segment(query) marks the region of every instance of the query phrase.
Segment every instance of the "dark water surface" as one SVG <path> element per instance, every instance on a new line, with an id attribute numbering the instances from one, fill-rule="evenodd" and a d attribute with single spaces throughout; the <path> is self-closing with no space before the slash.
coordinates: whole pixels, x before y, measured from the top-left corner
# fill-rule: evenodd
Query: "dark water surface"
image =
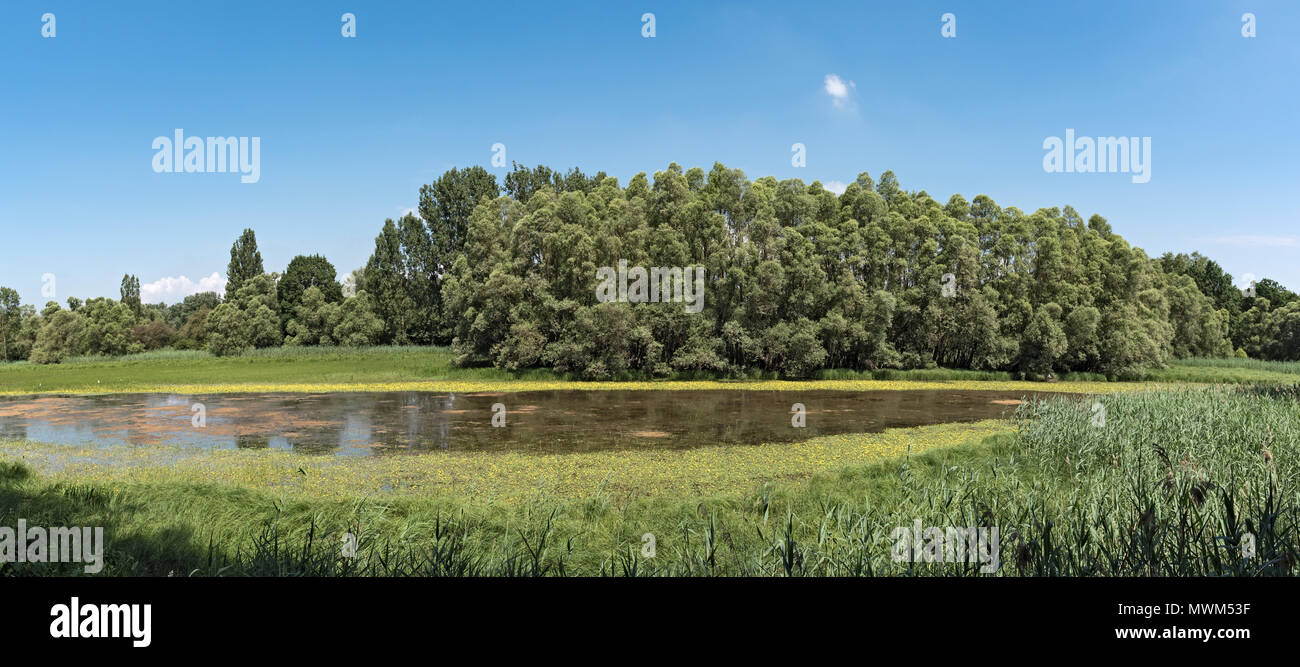
<path id="1" fill-rule="evenodd" d="M 497 394 L 453 394 L 418 392 L 303 394 L 232 394 L 208 395 L 136 394 L 63 397 L 0 397 L 0 438 L 105 446 L 179 445 L 207 448 L 280 448 L 322 454 L 361 455 L 431 451 L 515 451 L 549 453 L 635 448 L 685 448 L 708 445 L 798 441 L 821 435 L 863 432 L 948 422 L 965 422 L 1010 415 L 1024 392 L 920 390 L 894 391 L 774 391 L 714 390 L 706 391 L 547 391 Z M 806 427 L 792 427 L 792 406 L 798 402 L 806 407 Z M 505 406 L 505 427 L 493 427 L 493 404 Z M 205 416 L 205 426 L 194 426 L 198 416 Z"/>

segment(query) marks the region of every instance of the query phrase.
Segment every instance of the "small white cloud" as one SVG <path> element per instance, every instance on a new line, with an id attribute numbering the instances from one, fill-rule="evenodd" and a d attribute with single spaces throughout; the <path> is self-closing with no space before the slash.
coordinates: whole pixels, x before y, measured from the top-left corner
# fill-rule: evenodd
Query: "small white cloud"
<path id="1" fill-rule="evenodd" d="M 846 184 L 837 180 L 832 180 L 822 185 L 824 189 L 838 195 L 843 195 L 847 188 Z"/>
<path id="2" fill-rule="evenodd" d="M 174 303 L 190 295 L 203 292 L 214 292 L 224 295 L 227 279 L 215 272 L 195 282 L 183 275 L 176 277 L 165 277 L 151 283 L 141 285 L 141 302 L 146 303 Z"/>
<path id="3" fill-rule="evenodd" d="M 824 81 L 824 88 L 826 93 L 830 95 L 836 108 L 845 108 L 852 104 L 851 95 L 856 88 L 855 83 L 851 80 L 846 82 L 836 74 L 832 73 L 826 75 Z"/>

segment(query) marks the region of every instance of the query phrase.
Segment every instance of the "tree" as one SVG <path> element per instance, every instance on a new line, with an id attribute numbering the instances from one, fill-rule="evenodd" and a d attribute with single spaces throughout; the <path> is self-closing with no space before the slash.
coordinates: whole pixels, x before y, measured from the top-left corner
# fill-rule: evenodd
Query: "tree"
<path id="1" fill-rule="evenodd" d="M 0 361 L 7 361 L 11 359 L 9 346 L 11 339 L 16 337 L 21 323 L 20 298 L 16 290 L 6 287 L 0 287 Z"/>
<path id="2" fill-rule="evenodd" d="M 89 355 L 116 356 L 143 350 L 137 344 L 133 347 L 132 329 L 135 324 L 135 316 L 126 304 L 107 298 L 95 298 L 87 300 L 78 314 L 84 317 L 84 329 L 81 348 L 77 353 Z"/>
<path id="3" fill-rule="evenodd" d="M 187 318 L 178 333 L 178 338 L 175 344 L 178 349 L 201 349 L 205 347 L 207 342 L 207 324 L 208 318 L 213 309 L 205 306 L 192 314 Z"/>
<path id="4" fill-rule="evenodd" d="M 352 297 L 359 291 L 364 290 L 364 267 L 356 268 L 346 276 L 342 282 L 342 295 L 345 297 Z"/>
<path id="5" fill-rule="evenodd" d="M 858 368 L 950 366 L 961 368 L 1015 370 L 1042 377 L 1072 370 L 1125 374 L 1180 356 L 1214 354 L 1230 350 L 1223 336 L 1232 323 L 1222 271 L 1201 256 L 1154 261 L 1116 235 L 1101 216 L 1086 218 L 1070 207 L 1043 209 L 1028 214 L 979 194 L 971 200 L 955 194 L 943 205 L 926 193 L 905 191 L 891 171 L 874 181 L 864 172 L 837 197 L 818 184 L 765 177 L 752 181 L 718 163 L 708 172 L 671 165 L 649 180 L 641 173 L 622 189 L 614 179 L 514 165 L 500 199 L 481 199 L 468 218 L 460 248 L 439 276 L 442 317 L 459 364 L 490 363 L 510 370 L 542 365 L 591 377 L 701 370 L 745 373 L 755 369 L 797 377 L 828 366 Z M 364 279 L 387 323 L 386 341 L 417 341 L 419 298 L 417 226 L 385 225 Z M 693 314 L 672 303 L 601 303 L 594 298 L 597 268 L 617 266 L 622 259 L 628 268 L 703 266 L 706 274 L 702 312 Z M 426 220 L 438 217 L 426 206 Z"/>
<path id="6" fill-rule="evenodd" d="M 388 218 L 375 242 L 375 250 L 365 268 L 365 289 L 374 299 L 375 311 L 384 323 L 384 330 L 381 335 L 381 342 L 392 344 L 406 344 L 409 339 L 407 322 L 412 313 L 410 289 L 407 273 L 407 263 L 397 225 Z"/>
<path id="7" fill-rule="evenodd" d="M 247 278 L 234 294 L 208 313 L 202 324 L 206 347 L 219 357 L 238 354 L 250 347 L 263 348 L 281 345 L 284 341 L 281 327 L 277 294 L 277 275 L 264 273 Z"/>
<path id="8" fill-rule="evenodd" d="M 405 271 L 404 283 L 408 311 L 405 318 L 406 337 L 410 343 L 425 345 L 433 343 L 441 338 L 441 272 L 439 266 L 439 253 L 423 220 L 416 216 L 406 214 L 398 222 L 398 232 Z"/>
<path id="9" fill-rule="evenodd" d="M 285 345 L 295 346 L 306 345 L 331 345 L 335 343 L 333 336 L 343 313 L 339 304 L 328 302 L 321 289 L 311 285 L 303 294 L 293 317 L 287 324 L 287 334 Z"/>
<path id="10" fill-rule="evenodd" d="M 494 176 L 482 167 L 476 166 L 468 168 L 448 170 L 433 183 L 420 187 L 418 216 L 428 223 L 433 241 L 441 261 L 449 260 L 451 254 L 459 251 L 463 245 L 470 215 L 483 198 L 494 199 L 498 196 L 499 189 Z"/>
<path id="11" fill-rule="evenodd" d="M 278 298 L 282 319 L 287 323 L 294 315 L 303 297 L 304 292 L 311 287 L 317 288 L 325 302 L 338 304 L 343 300 L 342 287 L 338 282 L 336 268 L 321 255 L 302 256 L 298 255 L 292 259 L 277 284 Z"/>
<path id="12" fill-rule="evenodd" d="M 1255 299 L 1266 299 L 1272 308 L 1276 309 L 1289 304 L 1300 298 L 1299 296 L 1276 281 L 1265 277 L 1255 284 Z"/>
<path id="13" fill-rule="evenodd" d="M 252 340 L 247 315 L 234 302 L 228 301 L 221 304 L 208 314 L 206 343 L 207 349 L 217 356 L 226 356 L 237 355 L 252 346 Z"/>
<path id="14" fill-rule="evenodd" d="M 44 319 L 44 323 L 38 332 L 30 357 L 31 363 L 42 364 L 58 363 L 64 359 L 81 353 L 83 332 L 85 327 L 85 318 L 79 313 L 60 308 Z"/>
<path id="15" fill-rule="evenodd" d="M 132 339 L 145 350 L 157 350 L 171 345 L 177 336 L 177 331 L 164 321 L 156 320 L 147 323 L 137 324 L 132 330 Z"/>
<path id="16" fill-rule="evenodd" d="M 132 313 L 134 317 L 138 318 L 141 314 L 140 284 L 139 279 L 135 276 L 128 274 L 123 276 L 120 289 L 121 301 Z"/>
<path id="17" fill-rule="evenodd" d="M 365 291 L 359 291 L 355 296 L 347 298 L 342 305 L 338 323 L 334 330 L 333 337 L 337 344 L 347 346 L 364 346 L 376 344 L 384 330 L 384 324 L 375 313 L 372 300 Z"/>
<path id="18" fill-rule="evenodd" d="M 543 165 L 531 168 L 512 162 L 512 170 L 506 176 L 504 180 L 504 190 L 513 200 L 526 203 L 533 194 L 545 188 L 549 188 L 558 193 L 564 191 L 564 179 L 562 175 Z"/>
<path id="19" fill-rule="evenodd" d="M 241 235 L 232 245 L 228 267 L 225 299 L 232 298 L 245 281 L 264 273 L 262 258 L 257 246 L 255 234 L 252 229 L 245 229 Z"/>
<path id="20" fill-rule="evenodd" d="M 30 354 L 35 344 L 36 338 L 43 323 L 40 317 L 36 312 L 34 307 L 30 305 L 24 305 L 19 308 L 21 321 L 17 338 L 10 345 L 10 354 L 13 359 L 19 360 L 30 359 Z"/>
<path id="21" fill-rule="evenodd" d="M 173 304 L 165 309 L 163 319 L 172 327 L 178 329 L 184 328 L 194 314 L 203 309 L 211 310 L 221 303 L 221 296 L 214 292 L 202 292 L 187 296 L 181 301 Z"/>
<path id="22" fill-rule="evenodd" d="M 1051 377 L 1056 361 L 1068 351 L 1068 339 L 1060 324 L 1061 307 L 1054 303 L 1047 303 L 1037 308 L 1026 330 L 1020 346 L 1021 368 L 1030 377 Z"/>
<path id="23" fill-rule="evenodd" d="M 640 172 L 623 187 L 612 177 L 514 165 L 501 188 L 483 168 L 453 169 L 420 189 L 420 214 L 385 220 L 368 261 L 341 286 L 334 267 L 320 255 L 296 256 L 282 277 L 264 273 L 252 230 L 246 230 L 232 247 L 226 296 L 196 294 L 170 306 L 140 304 L 138 279 L 124 276 L 121 301 L 68 299 L 71 312 L 49 303 L 40 315 L 12 298 L 0 310 L 0 355 L 58 360 L 72 354 L 118 354 L 170 344 L 182 348 L 206 346 L 219 355 L 277 345 L 451 344 L 457 365 L 489 364 L 510 370 L 544 367 L 593 379 L 696 372 L 803 377 L 825 368 L 861 369 L 945 367 L 1012 371 L 1043 378 L 1074 370 L 1127 378 L 1174 358 L 1242 353 L 1257 358 L 1300 359 L 1300 297 L 1272 280 L 1259 281 L 1254 298 L 1241 296 L 1219 264 L 1197 253 L 1151 258 L 1116 234 L 1104 218 L 1063 206 L 1025 212 L 982 195 L 936 199 L 926 192 L 905 190 L 892 172 L 859 175 L 840 195 L 797 179 L 757 178 L 717 163 L 708 171 L 673 164 L 649 177 Z M 611 274 L 623 285 L 611 294 Z"/>
<path id="24" fill-rule="evenodd" d="M 442 311 L 442 276 L 451 266 L 463 247 L 471 214 L 482 201 L 495 199 L 500 191 L 494 176 L 482 167 L 473 167 L 447 170 L 433 183 L 421 187 L 419 193 L 418 216 L 404 216 L 398 223 L 402 251 L 405 261 L 407 299 L 410 303 L 412 317 L 402 318 L 403 333 L 416 343 L 446 342 L 447 338 L 443 331 L 447 326 Z M 384 295 L 365 286 L 380 303 L 383 309 Z M 386 318 L 391 329 L 393 317 Z"/>
<path id="25" fill-rule="evenodd" d="M 264 348 L 282 345 L 284 338 L 282 332 L 278 299 L 277 276 L 273 274 L 261 274 L 247 279 L 234 296 L 234 304 L 242 313 L 248 336 L 247 343 L 257 348 Z"/>

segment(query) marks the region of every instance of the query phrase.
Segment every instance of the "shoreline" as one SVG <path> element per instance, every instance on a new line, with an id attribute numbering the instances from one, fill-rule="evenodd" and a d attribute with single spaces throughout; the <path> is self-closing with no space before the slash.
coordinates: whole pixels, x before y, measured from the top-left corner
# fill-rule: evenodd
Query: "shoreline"
<path id="1" fill-rule="evenodd" d="M 841 380 L 625 381 L 503 380 L 446 380 L 338 383 L 265 383 L 149 384 L 107 387 L 96 385 L 55 389 L 47 391 L 0 390 L 0 397 L 81 396 L 162 393 L 182 395 L 280 393 L 290 394 L 404 392 L 504 394 L 537 391 L 694 391 L 707 390 L 778 391 L 907 391 L 911 390 L 1018 391 L 1033 393 L 1106 394 L 1140 391 L 1152 389 L 1205 386 L 1199 383 L 1141 381 L 1133 382 L 1062 381 L 1048 382 L 983 380 L 860 380 Z"/>

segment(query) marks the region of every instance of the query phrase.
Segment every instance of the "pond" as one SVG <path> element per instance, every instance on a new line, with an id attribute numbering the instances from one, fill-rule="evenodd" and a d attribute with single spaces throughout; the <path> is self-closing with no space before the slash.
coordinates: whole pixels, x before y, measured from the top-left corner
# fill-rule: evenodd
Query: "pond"
<path id="1" fill-rule="evenodd" d="M 1023 392 L 919 390 L 891 391 L 778 391 L 712 390 L 708 391 L 556 391 L 456 394 L 424 392 L 299 394 L 231 394 L 209 395 L 139 394 L 0 398 L 0 438 L 67 444 L 146 447 L 162 445 L 209 448 L 279 448 L 311 453 L 364 456 L 442 451 L 510 451 L 549 453 L 637 448 L 685 448 L 709 445 L 799 441 L 822 435 L 880 431 L 889 428 L 1007 417 L 1025 396 Z M 796 403 L 804 405 L 804 427 L 792 426 Z"/>

